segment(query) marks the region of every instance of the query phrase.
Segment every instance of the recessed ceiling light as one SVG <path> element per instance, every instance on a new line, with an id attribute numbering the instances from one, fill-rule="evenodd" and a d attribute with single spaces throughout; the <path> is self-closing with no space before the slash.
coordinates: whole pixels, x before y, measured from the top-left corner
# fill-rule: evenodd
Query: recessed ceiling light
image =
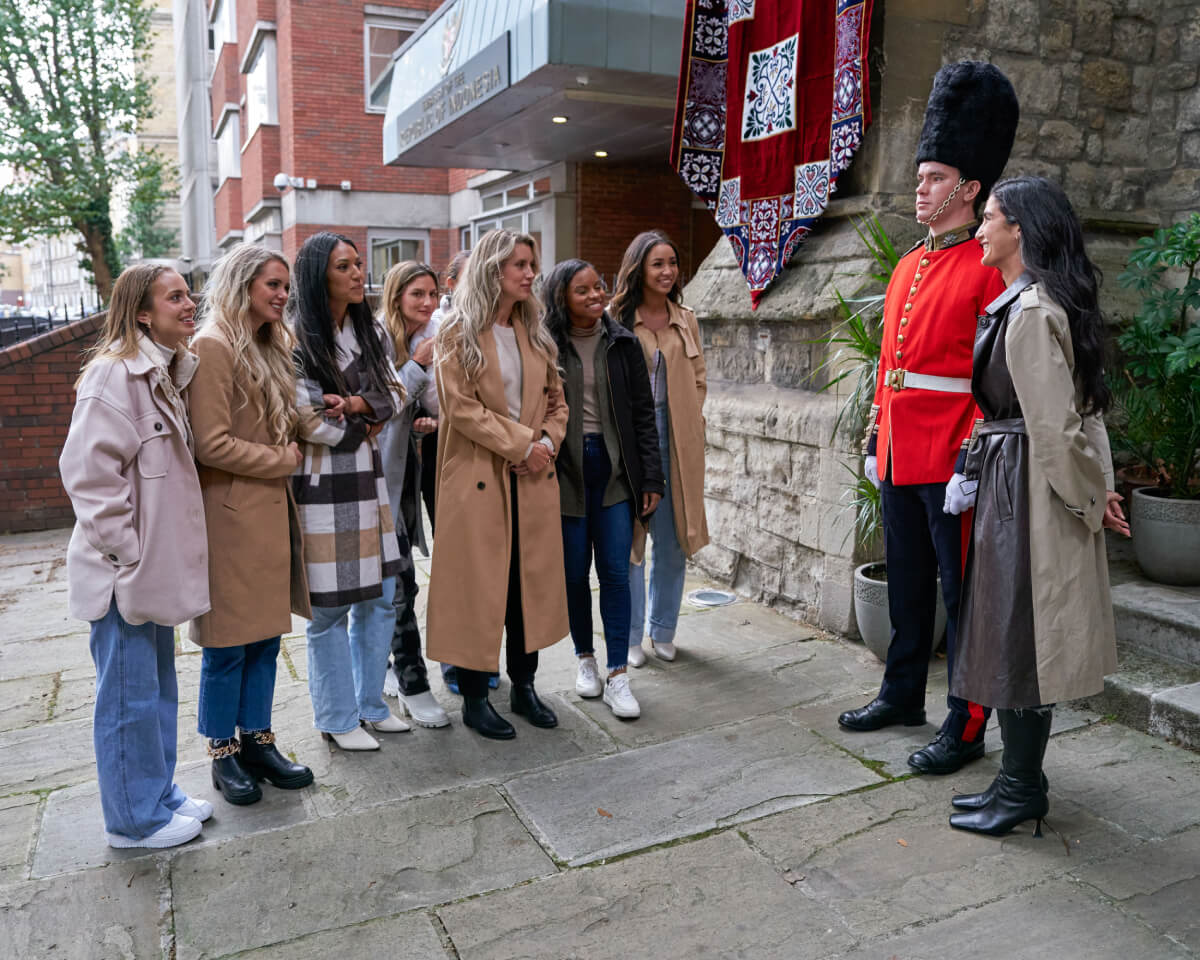
<path id="1" fill-rule="evenodd" d="M 605 158 L 608 156 L 608 152 L 604 150 L 594 150 L 594 156 L 598 158 Z"/>
<path id="2" fill-rule="evenodd" d="M 564 124 L 568 122 L 568 116 L 558 115 L 551 118 L 553 123 L 558 124 Z"/>

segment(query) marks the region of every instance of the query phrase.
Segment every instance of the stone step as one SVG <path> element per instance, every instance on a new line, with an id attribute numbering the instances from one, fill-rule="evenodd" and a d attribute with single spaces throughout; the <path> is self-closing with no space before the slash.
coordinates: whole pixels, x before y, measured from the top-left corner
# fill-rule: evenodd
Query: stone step
<path id="1" fill-rule="evenodd" d="M 1106 678 L 1104 692 L 1084 701 L 1088 708 L 1113 717 L 1125 725 L 1200 752 L 1200 666 L 1157 656 L 1126 640 L 1118 640 L 1118 671 Z"/>
<path id="2" fill-rule="evenodd" d="M 1157 656 L 1200 668 L 1200 587 L 1176 587 L 1159 584 L 1140 578 L 1113 585 L 1112 598 L 1118 640 Z"/>

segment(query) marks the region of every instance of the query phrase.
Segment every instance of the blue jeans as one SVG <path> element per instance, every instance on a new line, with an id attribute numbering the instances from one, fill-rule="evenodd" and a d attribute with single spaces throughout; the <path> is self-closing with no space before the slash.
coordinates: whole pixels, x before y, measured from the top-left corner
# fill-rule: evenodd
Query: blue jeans
<path id="1" fill-rule="evenodd" d="M 626 667 L 630 639 L 629 630 L 631 604 L 628 560 L 632 544 L 633 516 L 630 501 L 625 500 L 608 507 L 603 506 L 604 493 L 613 472 L 602 434 L 584 435 L 582 472 L 585 495 L 585 517 L 562 517 L 567 599 L 571 633 L 577 655 L 591 655 L 594 650 L 591 596 L 589 578 L 593 554 L 600 586 L 600 611 L 604 629 L 608 671 Z"/>
<path id="2" fill-rule="evenodd" d="M 630 642 L 640 644 L 644 630 L 656 644 L 673 643 L 683 591 L 687 559 L 678 541 L 674 522 L 670 464 L 670 420 L 666 399 L 656 406 L 656 422 L 663 473 L 666 480 L 664 496 L 649 521 L 649 538 L 653 543 L 649 566 L 649 623 L 646 618 L 645 564 L 629 566 L 631 605 Z"/>
<path id="3" fill-rule="evenodd" d="M 90 650 L 97 671 L 93 735 L 103 816 L 107 832 L 141 840 L 166 825 L 187 796 L 173 782 L 176 760 L 178 699 L 173 628 L 148 622 L 137 626 L 129 625 L 120 615 L 114 598 L 105 617 L 91 623 Z"/>
<path id="4" fill-rule="evenodd" d="M 198 732 L 209 739 L 228 739 L 235 736 L 235 727 L 244 732 L 270 730 L 280 636 L 241 646 L 203 649 L 198 704 Z"/>
<path id="5" fill-rule="evenodd" d="M 312 607 L 313 619 L 307 626 L 308 681 L 316 728 L 324 732 L 338 734 L 347 733 L 359 726 L 360 720 L 381 721 L 391 713 L 383 700 L 382 694 L 395 618 L 394 601 L 395 577 L 382 580 L 382 593 L 380 597 L 336 607 Z"/>

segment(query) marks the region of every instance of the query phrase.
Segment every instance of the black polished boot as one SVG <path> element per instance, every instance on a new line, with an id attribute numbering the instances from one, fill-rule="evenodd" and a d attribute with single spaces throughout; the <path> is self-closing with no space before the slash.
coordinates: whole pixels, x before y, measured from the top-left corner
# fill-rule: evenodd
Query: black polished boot
<path id="1" fill-rule="evenodd" d="M 505 740 L 514 738 L 516 734 L 514 727 L 496 712 L 486 697 L 470 697 L 464 696 L 462 718 L 464 725 L 475 730 L 483 736 L 490 739 Z"/>
<path id="2" fill-rule="evenodd" d="M 533 679 L 513 683 L 510 692 L 510 704 L 513 712 L 524 717 L 534 726 L 545 728 L 557 727 L 558 721 L 555 712 L 541 700 L 534 689 Z"/>
<path id="3" fill-rule="evenodd" d="M 862 732 L 873 731 L 894 725 L 915 726 L 923 725 L 927 719 L 923 707 L 908 709 L 894 706 L 878 697 L 864 707 L 844 712 L 838 718 L 839 725 L 845 729 Z"/>
<path id="4" fill-rule="evenodd" d="M 990 786 L 980 793 L 955 795 L 951 800 L 952 805 L 957 809 L 966 810 L 975 810 L 983 807 L 990 803 L 996 791 L 999 780 L 999 773 Z M 1042 778 L 1043 792 L 1048 793 L 1049 787 L 1048 780 L 1043 771 Z"/>
<path id="5" fill-rule="evenodd" d="M 291 761 L 280 753 L 275 744 L 275 736 L 270 729 L 258 731 L 241 731 L 241 766 L 252 776 L 259 780 L 266 780 L 280 789 L 297 789 L 310 785 L 313 781 L 312 771 L 308 767 Z"/>
<path id="6" fill-rule="evenodd" d="M 998 710 L 1004 743 L 1003 768 L 990 790 L 993 794 L 985 804 L 968 812 L 952 814 L 948 822 L 954 828 L 996 836 L 1006 834 L 1019 824 L 1030 819 L 1036 819 L 1034 836 L 1041 837 L 1041 822 L 1048 811 L 1048 799 L 1043 778 L 1042 763 L 1051 725 L 1051 712 L 1027 709 L 1019 711 Z"/>
<path id="7" fill-rule="evenodd" d="M 982 735 L 975 741 L 964 741 L 942 729 L 927 746 L 910 755 L 907 762 L 910 768 L 922 774 L 946 775 L 957 771 L 968 762 L 981 758 L 984 754 L 984 741 Z"/>
<path id="8" fill-rule="evenodd" d="M 209 741 L 207 751 L 213 759 L 212 770 L 212 784 L 222 795 L 227 802 L 236 805 L 249 805 L 261 800 L 262 792 L 255 779 L 244 768 L 239 759 L 240 744 L 236 738 Z"/>

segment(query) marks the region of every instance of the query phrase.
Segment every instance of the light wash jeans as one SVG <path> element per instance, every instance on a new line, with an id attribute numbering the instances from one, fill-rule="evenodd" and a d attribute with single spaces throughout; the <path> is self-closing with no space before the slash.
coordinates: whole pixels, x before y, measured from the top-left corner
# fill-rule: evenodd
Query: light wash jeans
<path id="1" fill-rule="evenodd" d="M 648 634 L 654 642 L 661 644 L 674 642 L 686 571 L 686 557 L 678 541 L 674 523 L 670 465 L 670 425 L 668 404 L 665 399 L 656 406 L 656 422 L 665 486 L 664 496 L 650 519 L 648 539 L 654 541 L 649 562 L 649 622 L 646 618 L 645 562 L 641 565 L 630 564 L 631 621 L 629 645 L 640 644 L 643 635 Z"/>
<path id="2" fill-rule="evenodd" d="M 166 825 L 186 796 L 173 781 L 176 762 L 178 700 L 173 628 L 148 622 L 137 626 L 129 625 L 119 614 L 114 597 L 104 618 L 91 623 L 90 650 L 97 672 L 93 734 L 102 809 L 106 831 L 140 841 Z"/>
<path id="3" fill-rule="evenodd" d="M 395 577 L 382 580 L 382 596 L 338 607 L 312 607 L 313 619 L 306 627 L 307 643 L 308 683 L 314 712 L 314 725 L 324 733 L 346 734 L 359 726 L 360 720 L 381 721 L 391 713 L 382 696 L 395 619 L 394 599 Z"/>

